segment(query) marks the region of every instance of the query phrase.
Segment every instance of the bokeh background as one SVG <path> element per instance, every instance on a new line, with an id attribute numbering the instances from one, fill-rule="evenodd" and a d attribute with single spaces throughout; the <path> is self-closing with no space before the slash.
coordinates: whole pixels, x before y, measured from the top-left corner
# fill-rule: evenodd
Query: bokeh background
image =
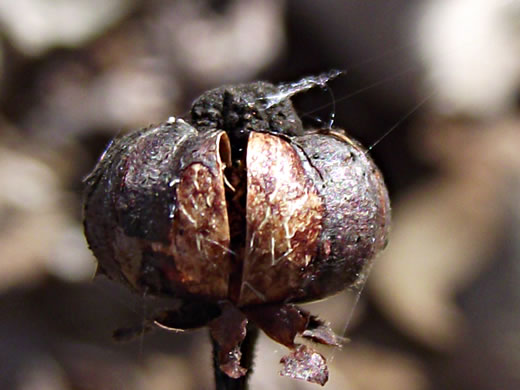
<path id="1" fill-rule="evenodd" d="M 341 350 L 329 352 L 331 377 L 327 389 L 372 390 L 475 390 L 520 389 L 520 0 L 469 0 L 320 0 L 0 0 L 0 389 L 21 390 L 123 389 L 128 390 L 212 389 L 210 347 L 205 330 L 180 335 L 159 331 L 127 344 L 115 344 L 110 337 L 115 328 L 141 322 L 158 302 L 131 294 L 105 279 L 91 280 L 96 264 L 84 241 L 81 222 L 82 181 L 112 137 L 187 112 L 191 101 L 203 91 L 218 85 L 264 79 L 279 83 L 337 68 L 347 73 L 329 84 L 330 92 L 316 89 L 293 99 L 310 127 L 331 119 L 368 147 L 393 128 L 370 152 L 385 175 L 395 210 L 390 245 L 377 261 L 352 316 L 349 312 L 356 294 L 344 294 L 318 304 L 317 310 L 341 332 L 350 319 L 347 335 L 351 341 Z M 258 349 L 251 389 L 318 389 L 311 385 L 277 376 L 281 347 L 263 338 Z"/>

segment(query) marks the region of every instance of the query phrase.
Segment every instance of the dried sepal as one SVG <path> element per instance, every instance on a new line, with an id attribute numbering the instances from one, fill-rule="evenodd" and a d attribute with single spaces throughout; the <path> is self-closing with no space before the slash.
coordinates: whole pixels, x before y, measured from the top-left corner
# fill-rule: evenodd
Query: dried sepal
<path id="1" fill-rule="evenodd" d="M 319 353 L 313 349 L 305 345 L 298 345 L 292 353 L 284 357 L 279 361 L 284 365 L 279 375 L 290 377 L 290 378 L 304 380 L 313 383 L 319 384 L 323 386 L 328 380 L 329 374 L 325 358 Z"/>
<path id="2" fill-rule="evenodd" d="M 294 305 L 286 304 L 268 305 L 257 306 L 253 308 L 247 308 L 243 309 L 248 318 L 271 338 L 276 341 L 290 348 L 295 348 L 294 340 L 297 335 L 303 333 L 306 329 L 309 322 L 310 314 Z"/>
<path id="3" fill-rule="evenodd" d="M 328 380 L 328 370 L 325 358 L 311 347 L 295 343 L 295 337 L 299 335 L 312 341 L 321 344 L 339 347 L 344 340 L 341 336 L 336 335 L 328 324 L 295 305 L 286 304 L 278 305 L 263 305 L 248 309 L 243 309 L 249 319 L 265 332 L 267 336 L 293 350 L 290 354 L 281 359 L 281 363 L 285 365 L 281 372 L 282 375 L 323 385 Z"/>
<path id="4" fill-rule="evenodd" d="M 244 314 L 233 305 L 229 304 L 224 304 L 222 308 L 222 314 L 217 318 L 211 321 L 209 325 L 211 337 L 218 346 L 218 357 L 220 368 L 225 374 L 232 378 L 240 378 L 246 374 L 247 369 L 240 366 L 240 362 L 242 355 L 240 349 L 241 344 L 244 340 L 246 335 L 246 329 L 248 321 Z"/>

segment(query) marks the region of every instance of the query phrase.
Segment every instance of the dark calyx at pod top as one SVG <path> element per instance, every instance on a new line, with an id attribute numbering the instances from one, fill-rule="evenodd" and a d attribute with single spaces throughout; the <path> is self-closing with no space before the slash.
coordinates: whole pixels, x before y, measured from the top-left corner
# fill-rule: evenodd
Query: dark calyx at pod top
<path id="1" fill-rule="evenodd" d="M 326 380 L 325 360 L 310 347 L 294 344 L 294 337 L 298 334 L 324 344 L 338 345 L 340 341 L 324 323 L 293 304 L 319 299 L 364 282 L 371 260 L 386 244 L 390 221 L 389 199 L 381 174 L 363 148 L 339 129 L 304 129 L 289 99 L 294 93 L 322 84 L 326 74 L 278 86 L 264 82 L 222 87 L 206 92 L 195 101 L 188 119 L 171 118 L 165 123 L 129 134 L 114 141 L 105 152 L 86 182 L 84 223 L 87 240 L 99 263 L 100 272 L 138 292 L 178 298 L 185 303 L 179 310 L 159 314 L 151 320 L 164 327 L 188 329 L 208 324 L 221 349 L 220 368 L 231 377 L 239 377 L 246 372 L 240 365 L 239 345 L 245 337 L 246 322 L 251 321 L 273 338 L 292 349 L 294 353 L 283 359 L 285 375 L 323 384 Z"/>

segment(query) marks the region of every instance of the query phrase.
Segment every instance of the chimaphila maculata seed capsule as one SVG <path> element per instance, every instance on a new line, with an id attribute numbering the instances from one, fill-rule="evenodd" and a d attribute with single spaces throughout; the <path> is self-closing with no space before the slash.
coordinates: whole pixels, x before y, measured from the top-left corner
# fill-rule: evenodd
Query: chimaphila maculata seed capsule
<path id="1" fill-rule="evenodd" d="M 206 92 L 195 101 L 187 118 L 170 118 L 164 123 L 123 136 L 112 143 L 86 181 L 84 223 L 87 240 L 99 263 L 99 271 L 139 292 L 178 298 L 185 302 L 178 312 L 162 313 L 155 318 L 156 323 L 175 328 L 189 328 L 208 325 L 222 349 L 221 368 L 230 377 L 240 377 L 246 373 L 240 365 L 239 347 L 244 337 L 247 321 L 252 321 L 271 337 L 292 349 L 294 353 L 283 359 L 285 375 L 323 384 L 327 380 L 325 359 L 311 348 L 293 343 L 297 333 L 319 343 L 336 345 L 340 341 L 323 322 L 293 304 L 322 298 L 363 282 L 373 257 L 385 247 L 390 221 L 390 207 L 387 191 L 380 172 L 359 144 L 337 129 L 304 129 L 289 99 L 292 94 L 319 84 L 324 75 L 278 86 L 264 82 L 222 87 Z"/>

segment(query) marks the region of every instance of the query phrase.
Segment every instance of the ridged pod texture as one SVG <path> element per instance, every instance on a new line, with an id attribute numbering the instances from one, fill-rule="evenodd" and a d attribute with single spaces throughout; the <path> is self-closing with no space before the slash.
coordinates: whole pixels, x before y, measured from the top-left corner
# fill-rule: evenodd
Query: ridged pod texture
<path id="1" fill-rule="evenodd" d="M 276 92 L 276 87 L 267 83 L 255 83 L 242 86 L 224 87 L 206 93 L 194 103 L 189 120 L 172 119 L 165 123 L 124 136 L 111 144 L 87 180 L 84 214 L 85 232 L 89 245 L 99 262 L 99 270 L 110 278 L 124 283 L 136 291 L 209 302 L 230 301 L 239 307 L 261 304 L 311 301 L 333 294 L 363 281 L 372 259 L 385 246 L 390 222 L 390 208 L 388 196 L 381 174 L 362 147 L 339 130 L 303 130 L 288 98 L 278 105 L 266 107 L 261 101 L 263 95 Z"/>

